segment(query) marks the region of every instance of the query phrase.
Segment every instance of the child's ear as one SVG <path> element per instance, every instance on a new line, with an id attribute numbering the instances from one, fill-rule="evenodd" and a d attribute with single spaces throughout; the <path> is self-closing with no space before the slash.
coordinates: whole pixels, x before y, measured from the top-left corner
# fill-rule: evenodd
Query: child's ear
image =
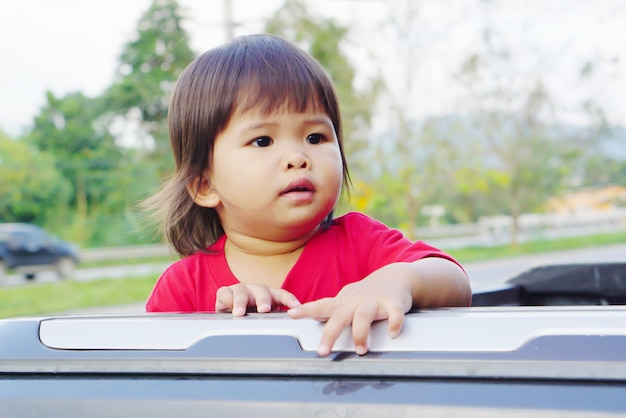
<path id="1" fill-rule="evenodd" d="M 196 204 L 200 206 L 214 208 L 218 206 L 221 201 L 217 191 L 212 186 L 207 176 L 203 173 L 197 177 L 191 182 L 187 184 L 187 189 L 191 197 Z"/>

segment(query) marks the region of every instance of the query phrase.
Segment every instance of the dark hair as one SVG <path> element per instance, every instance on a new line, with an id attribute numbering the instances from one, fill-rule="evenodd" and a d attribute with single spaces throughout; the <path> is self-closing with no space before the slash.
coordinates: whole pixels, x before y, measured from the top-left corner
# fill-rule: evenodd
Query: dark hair
<path id="1" fill-rule="evenodd" d="M 187 190 L 187 185 L 202 174 L 210 165 L 216 137 L 225 129 L 234 112 L 255 108 L 267 115 L 280 108 L 304 113 L 311 105 L 323 109 L 332 121 L 338 140 L 343 167 L 344 190 L 349 183 L 349 173 L 343 149 L 339 103 L 330 78 L 318 62 L 308 54 L 289 42 L 277 36 L 263 34 L 240 37 L 225 45 L 208 51 L 196 58 L 181 74 L 174 88 L 170 102 L 168 116 L 170 141 L 174 156 L 176 168 L 173 176 L 160 192 L 145 201 L 145 205 L 162 226 L 165 238 L 181 256 L 186 256 L 204 249 L 215 242 L 224 232 L 215 209 L 197 206 Z"/>

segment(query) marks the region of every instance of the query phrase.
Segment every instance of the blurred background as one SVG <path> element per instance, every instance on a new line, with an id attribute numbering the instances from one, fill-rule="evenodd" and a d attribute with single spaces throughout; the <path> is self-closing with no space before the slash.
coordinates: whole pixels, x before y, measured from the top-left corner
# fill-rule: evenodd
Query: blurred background
<path id="1" fill-rule="evenodd" d="M 179 73 L 196 55 L 239 35 L 261 32 L 278 34 L 298 44 L 321 62 L 335 83 L 343 108 L 345 146 L 354 187 L 337 212 L 360 210 L 402 231 L 412 239 L 425 239 L 462 259 L 466 248 L 477 248 L 483 257 L 494 256 L 496 246 L 512 249 L 531 243 L 548 250 L 556 240 L 604 236 L 597 242 L 626 242 L 626 3 L 622 0 L 437 0 L 110 0 L 106 2 L 78 0 L 11 0 L 0 4 L 0 223 L 29 222 L 81 247 L 84 261 L 96 263 L 123 257 L 111 255 L 114 248 L 133 258 L 130 248 L 152 245 L 150 257 L 162 256 L 164 264 L 173 260 L 152 231 L 142 228 L 144 217 L 135 205 L 153 192 L 173 170 L 166 125 L 168 95 Z M 146 283 L 153 283 L 159 273 L 150 273 Z"/>

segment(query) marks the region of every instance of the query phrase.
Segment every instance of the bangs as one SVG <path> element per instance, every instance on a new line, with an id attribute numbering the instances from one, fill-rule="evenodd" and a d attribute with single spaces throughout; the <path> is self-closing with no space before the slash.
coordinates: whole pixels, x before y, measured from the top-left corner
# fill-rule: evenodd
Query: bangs
<path id="1" fill-rule="evenodd" d="M 302 113 L 310 109 L 324 112 L 330 115 L 331 111 L 327 105 L 326 95 L 320 85 L 319 81 L 309 72 L 307 67 L 303 66 L 268 66 L 264 63 L 254 69 L 254 62 L 245 62 L 238 85 L 235 101 L 237 108 L 233 110 L 238 113 L 244 113 L 251 110 L 267 115 L 277 111 L 285 111 Z"/>
<path id="2" fill-rule="evenodd" d="M 289 111 L 301 113 L 311 109 L 328 114 L 338 130 L 339 128 L 339 118 L 334 89 L 328 76 L 316 61 L 296 48 L 279 39 L 264 37 L 247 37 L 237 48 L 237 53 L 233 54 L 232 70 L 236 68 L 236 84 L 232 89 L 235 93 L 234 101 L 237 109 L 230 109 L 234 113 L 244 113 L 253 109 L 262 114 L 270 114 L 277 111 Z"/>

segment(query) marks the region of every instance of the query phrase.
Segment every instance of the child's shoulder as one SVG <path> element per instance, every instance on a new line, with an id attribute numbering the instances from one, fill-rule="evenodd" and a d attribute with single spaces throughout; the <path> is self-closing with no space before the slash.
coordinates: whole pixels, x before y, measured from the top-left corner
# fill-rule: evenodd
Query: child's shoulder
<path id="1" fill-rule="evenodd" d="M 376 229 L 381 228 L 388 229 L 388 227 L 381 222 L 368 216 L 368 215 L 358 212 L 349 212 L 345 214 L 338 217 L 333 220 L 333 225 L 345 228 L 350 227 L 374 228 Z"/>
<path id="2" fill-rule="evenodd" d="M 200 250 L 190 255 L 185 256 L 175 261 L 168 266 L 162 275 L 177 275 L 186 272 L 197 272 L 200 270 L 205 269 L 217 262 L 223 257 L 223 240 L 217 240 L 219 241 L 203 250 Z"/>
<path id="3" fill-rule="evenodd" d="M 183 257 L 171 263 L 164 271 L 163 275 L 179 274 L 183 271 L 186 271 L 198 264 L 198 258 L 202 257 L 202 253 L 196 253 L 191 255 Z"/>

